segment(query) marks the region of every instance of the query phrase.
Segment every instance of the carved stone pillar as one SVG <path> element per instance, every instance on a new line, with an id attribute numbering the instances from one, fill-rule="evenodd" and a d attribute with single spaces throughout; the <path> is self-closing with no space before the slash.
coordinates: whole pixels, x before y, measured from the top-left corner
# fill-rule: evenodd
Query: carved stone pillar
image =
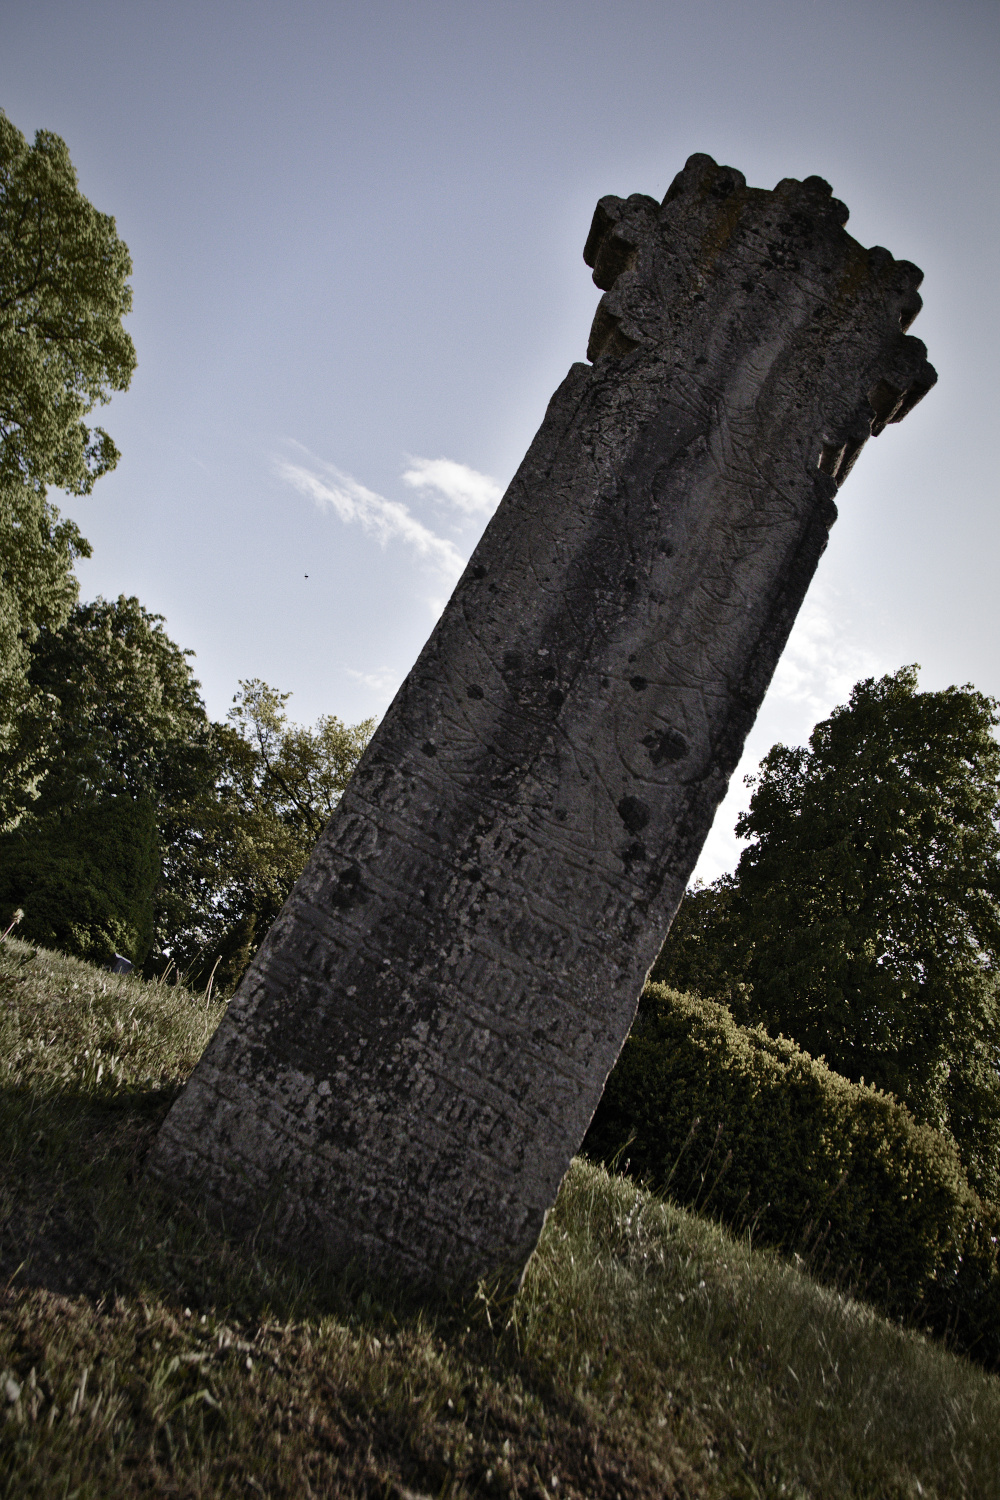
<path id="1" fill-rule="evenodd" d="M 266 1220 L 290 1249 L 342 1259 L 358 1256 L 411 1279 L 465 1278 L 526 1260 L 631 1024 L 640 989 L 681 897 L 836 516 L 834 495 L 869 434 L 902 417 L 936 380 L 922 344 L 903 333 L 920 307 L 917 268 L 855 242 L 842 228 L 848 213 L 819 178 L 749 190 L 741 174 L 698 154 L 675 179 L 662 205 L 645 195 L 600 200 L 584 255 L 603 296 L 584 363 L 573 365 L 433 634 L 390 708 L 340 805 L 150 1154 L 150 1170 L 185 1191 L 195 1189 L 236 1225 Z"/>

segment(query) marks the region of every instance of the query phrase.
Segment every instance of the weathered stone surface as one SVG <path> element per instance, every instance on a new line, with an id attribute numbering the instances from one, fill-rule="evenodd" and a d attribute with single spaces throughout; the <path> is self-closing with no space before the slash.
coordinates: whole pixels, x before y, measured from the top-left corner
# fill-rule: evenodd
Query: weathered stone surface
<path id="1" fill-rule="evenodd" d="M 526 1260 L 632 1021 L 638 994 L 690 874 L 836 515 L 833 495 L 867 437 L 906 413 L 936 379 L 921 344 L 903 333 L 919 308 L 917 269 L 846 235 L 846 212 L 819 178 L 750 191 L 739 172 L 693 156 L 660 205 L 646 196 L 601 199 L 584 254 L 605 294 L 594 321 L 586 364 L 574 364 L 431 638 L 388 712 L 342 802 L 155 1146 L 149 1163 L 156 1175 L 201 1193 L 232 1223 L 251 1223 L 264 1207 L 289 1247 L 340 1258 L 359 1256 L 406 1277 L 467 1276 Z"/>

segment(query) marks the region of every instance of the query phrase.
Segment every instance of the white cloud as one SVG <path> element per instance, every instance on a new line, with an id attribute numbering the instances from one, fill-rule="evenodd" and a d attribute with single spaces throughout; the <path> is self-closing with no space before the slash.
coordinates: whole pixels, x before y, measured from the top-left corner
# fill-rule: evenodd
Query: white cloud
<path id="1" fill-rule="evenodd" d="M 444 458 L 433 460 L 412 456 L 402 476 L 403 480 L 410 487 L 443 500 L 469 515 L 492 515 L 504 493 L 499 484 L 492 478 L 456 461 Z"/>
<path id="2" fill-rule="evenodd" d="M 851 622 L 844 618 L 842 603 L 821 589 L 804 603 L 777 668 L 768 697 L 800 706 L 811 714 L 814 721 L 829 714 L 833 707 L 846 702 L 856 681 L 885 670 L 876 654 L 851 633 Z"/>
<path id="3" fill-rule="evenodd" d="M 331 508 L 344 524 L 358 524 L 384 547 L 391 540 L 400 540 L 454 583 L 465 567 L 465 559 L 451 541 L 436 534 L 415 517 L 405 504 L 387 499 L 368 489 L 350 476 L 330 465 L 313 460 L 315 467 L 281 461 L 275 466 L 278 475 L 321 508 Z"/>
<path id="4" fill-rule="evenodd" d="M 378 700 L 387 703 L 394 697 L 401 681 L 399 673 L 388 668 L 382 668 L 372 672 L 364 672 L 350 668 L 345 668 L 347 675 L 374 693 Z"/>

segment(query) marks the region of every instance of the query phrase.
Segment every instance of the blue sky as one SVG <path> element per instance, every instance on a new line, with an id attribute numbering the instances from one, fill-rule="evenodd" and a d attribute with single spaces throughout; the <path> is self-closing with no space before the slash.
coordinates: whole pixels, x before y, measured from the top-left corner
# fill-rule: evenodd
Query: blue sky
<path id="1" fill-rule="evenodd" d="M 102 416 L 124 456 L 90 498 L 66 503 L 95 547 L 80 573 L 84 597 L 132 593 L 165 616 L 172 638 L 193 650 L 210 712 L 223 716 L 240 677 L 260 677 L 293 694 L 289 709 L 303 723 L 331 711 L 350 721 L 382 711 L 408 669 L 569 364 L 582 357 L 598 295 L 580 255 L 596 200 L 605 192 L 662 194 L 691 151 L 707 151 L 767 188 L 784 176 L 824 175 L 851 210 L 850 232 L 923 267 L 925 309 L 915 326 L 940 374 L 939 386 L 906 422 L 869 445 L 840 496 L 841 519 L 699 867 L 708 878 L 735 861 L 733 824 L 745 773 L 776 738 L 798 743 L 859 677 L 917 660 L 926 687 L 969 681 L 1000 695 L 997 477 L 1000 7 L 994 1 L 810 0 L 430 3 L 68 3 L 3 1 L 0 105 L 24 133 L 48 127 L 66 138 L 86 195 L 115 218 L 134 258 L 136 379 Z"/>

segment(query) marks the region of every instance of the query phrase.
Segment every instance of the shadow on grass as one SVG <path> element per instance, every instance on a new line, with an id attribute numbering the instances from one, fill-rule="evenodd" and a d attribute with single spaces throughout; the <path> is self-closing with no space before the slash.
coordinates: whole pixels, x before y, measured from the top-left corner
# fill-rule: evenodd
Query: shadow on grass
<path id="1" fill-rule="evenodd" d="M 538 1476 L 558 1471 L 569 1495 L 637 1497 L 653 1493 L 651 1478 L 638 1478 L 571 1391 L 556 1388 L 546 1361 L 536 1370 L 504 1328 L 514 1288 L 495 1286 L 478 1297 L 415 1294 L 356 1265 L 334 1272 L 276 1253 L 265 1236 L 233 1236 L 211 1222 L 197 1203 L 175 1199 L 142 1176 L 143 1160 L 180 1087 L 118 1090 L 103 1095 L 78 1088 L 0 1091 L 0 1152 L 9 1169 L 0 1185 L 0 1297 L 10 1326 L 8 1360 L 24 1390 L 31 1370 L 47 1371 L 39 1412 L 70 1409 L 71 1395 L 58 1393 L 61 1365 L 73 1370 L 91 1347 L 112 1393 L 114 1368 L 128 1369 L 131 1436 L 108 1444 L 108 1455 L 124 1443 L 146 1486 L 158 1487 L 197 1459 L 228 1494 L 229 1466 L 254 1465 L 280 1495 L 334 1493 L 404 1497 L 470 1493 L 542 1495 Z M 39 1436 L 48 1470 L 43 1485 L 79 1472 L 110 1486 L 125 1484 L 110 1456 L 87 1457 L 82 1436 L 65 1459 Z M 187 1458 L 172 1449 L 179 1434 L 191 1450 Z M 630 1461 L 643 1475 L 647 1460 L 638 1452 Z M 17 1470 L 22 1484 L 38 1458 Z M 284 1446 L 270 1453 L 277 1432 Z"/>
<path id="2" fill-rule="evenodd" d="M 148 1296 L 194 1314 L 206 1309 L 243 1320 L 296 1319 L 329 1315 L 382 1324 L 429 1312 L 446 1318 L 456 1310 L 454 1300 L 441 1294 L 416 1300 L 411 1293 L 355 1264 L 333 1271 L 281 1254 L 268 1236 L 266 1218 L 254 1235 L 227 1233 L 226 1225 L 212 1221 L 197 1201 L 174 1197 L 143 1176 L 143 1161 L 182 1084 L 169 1087 L 88 1091 L 78 1088 L 0 1090 L 0 1157 L 7 1163 L 0 1189 L 0 1285 L 13 1289 L 34 1288 L 101 1301 L 118 1296 Z"/>

